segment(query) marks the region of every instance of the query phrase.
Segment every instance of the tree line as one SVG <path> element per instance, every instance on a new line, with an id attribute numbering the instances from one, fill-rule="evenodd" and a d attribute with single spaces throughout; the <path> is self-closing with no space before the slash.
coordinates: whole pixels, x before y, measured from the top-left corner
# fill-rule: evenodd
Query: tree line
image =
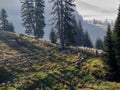
<path id="1" fill-rule="evenodd" d="M 105 39 L 104 40 L 104 52 L 105 50 L 104 56 L 104 60 L 110 65 L 111 69 L 110 71 L 112 72 L 113 78 L 115 80 L 120 80 L 119 75 L 120 77 L 120 8 L 119 6 L 119 10 L 117 18 L 115 22 L 114 28 L 115 29 L 111 30 L 111 26 L 109 25 L 108 24 L 108 28 Z"/>
<path id="2" fill-rule="evenodd" d="M 110 24 L 112 27 L 114 25 L 114 21 L 113 20 L 109 20 L 107 19 L 103 21 L 95 19 L 91 20 L 84 20 L 88 23 L 95 24 L 106 25 Z"/>
<path id="3" fill-rule="evenodd" d="M 50 0 L 49 3 L 53 3 L 53 5 L 51 15 L 55 16 L 53 17 L 51 23 L 52 21 L 53 28 L 51 30 L 50 36 L 49 36 L 52 43 L 57 43 L 55 42 L 60 41 L 61 46 L 64 50 L 65 46 L 74 45 L 81 45 L 91 47 L 93 47 L 93 45 L 90 39 L 88 32 L 83 32 L 83 29 L 81 24 L 77 22 L 74 15 L 73 15 L 75 4 L 73 4 L 74 0 Z M 21 10 L 23 26 L 26 28 L 25 32 L 29 35 L 33 35 L 38 38 L 43 38 L 44 33 L 45 21 L 44 10 L 45 4 L 44 0 L 25 0 L 20 2 L 22 3 Z"/>
<path id="4" fill-rule="evenodd" d="M 22 2 L 21 0 L 22 6 L 21 7 L 22 21 L 23 23 L 22 24 L 25 28 L 26 29 L 25 32 L 26 34 L 30 35 L 30 34 L 35 36 L 37 38 L 42 38 L 44 34 L 44 31 L 43 30 L 45 26 L 44 13 L 44 6 L 45 8 L 44 2 L 45 4 L 44 0 L 23 0 Z"/>
<path id="5" fill-rule="evenodd" d="M 84 33 L 81 22 L 76 20 L 75 15 L 72 13 L 76 10 L 74 10 L 75 4 L 73 4 L 74 0 L 50 0 L 49 3 L 53 3 L 53 5 L 51 15 L 55 16 L 53 17 L 51 23 L 52 21 L 53 28 L 52 28 L 49 36 L 52 43 L 56 43 L 58 40 L 60 43 L 62 48 L 64 49 L 66 45 L 67 46 L 72 45 L 77 46 L 79 45 L 89 47 L 93 47 L 93 45 L 90 38 L 88 33 L 87 30 Z M 26 34 L 35 36 L 37 38 L 43 38 L 45 31 L 44 33 L 45 21 L 45 15 L 44 10 L 45 4 L 44 0 L 20 0 L 21 4 L 21 10 L 22 24 L 24 28 L 25 26 L 25 32 Z M 6 11 L 3 7 L 0 12 L 0 30 L 7 31 L 15 32 L 14 28 L 13 23 L 8 20 L 8 16 Z"/>

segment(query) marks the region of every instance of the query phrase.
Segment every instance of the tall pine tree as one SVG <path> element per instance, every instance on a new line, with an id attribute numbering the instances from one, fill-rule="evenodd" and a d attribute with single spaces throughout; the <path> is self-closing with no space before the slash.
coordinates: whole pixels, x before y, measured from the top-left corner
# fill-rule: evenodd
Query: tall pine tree
<path id="1" fill-rule="evenodd" d="M 84 35 L 84 46 L 91 48 L 93 48 L 93 45 L 90 38 L 88 33 L 86 29 L 86 31 Z"/>
<path id="2" fill-rule="evenodd" d="M 15 32 L 15 27 L 14 29 L 13 23 L 9 23 L 8 22 L 7 31 L 14 32 Z"/>
<path id="3" fill-rule="evenodd" d="M 0 13 L 0 30 L 7 31 L 14 32 L 14 28 L 13 24 L 8 21 L 8 16 L 6 10 L 3 8 Z"/>
<path id="4" fill-rule="evenodd" d="M 26 28 L 25 33 L 29 35 L 29 34 L 33 35 L 34 33 L 35 27 L 34 22 L 35 24 L 34 16 L 35 18 L 34 13 L 34 8 L 33 4 L 34 6 L 33 0 L 25 0 L 20 2 L 22 3 L 21 9 L 22 17 L 22 22 L 24 23 L 22 23 L 25 28 Z"/>
<path id="5" fill-rule="evenodd" d="M 54 25 L 55 23 L 55 27 L 58 31 L 60 39 L 61 47 L 64 48 L 66 44 L 67 45 L 73 44 L 74 40 L 74 28 L 75 30 L 74 26 L 75 28 L 74 23 L 74 18 L 72 14 L 73 10 L 74 12 L 73 6 L 74 8 L 74 4 L 72 4 L 73 0 L 52 0 L 50 1 L 55 4 L 53 6 L 52 10 L 53 9 L 52 13 L 54 16 L 53 20 L 52 18 Z"/>
<path id="6" fill-rule="evenodd" d="M 80 46 L 84 46 L 84 33 L 81 21 L 79 19 L 79 21 L 76 26 L 76 33 L 74 37 L 75 43 L 76 41 L 75 45 Z"/>
<path id="7" fill-rule="evenodd" d="M 8 24 L 8 18 L 7 20 L 8 16 L 6 10 L 3 8 L 0 13 L 0 29 L 6 31 L 7 31 L 8 26 L 9 22 Z"/>
<path id="8" fill-rule="evenodd" d="M 35 26 L 36 28 L 34 32 L 34 35 L 39 38 L 43 38 L 44 32 L 44 30 L 43 30 L 45 26 L 45 23 L 44 18 L 45 20 L 44 15 L 44 9 L 45 5 L 43 4 L 45 4 L 44 0 L 35 0 Z"/>
<path id="9" fill-rule="evenodd" d="M 98 49 L 99 49 L 103 50 L 104 46 L 103 42 L 99 37 L 96 41 L 95 48 Z"/>
<path id="10" fill-rule="evenodd" d="M 117 19 L 115 23 L 115 26 L 113 31 L 113 35 L 115 46 L 114 45 L 115 50 L 115 54 L 116 58 L 118 61 L 118 65 L 120 68 L 120 8 L 119 6 L 119 11 Z"/>
<path id="11" fill-rule="evenodd" d="M 112 71 L 116 71 L 117 69 L 117 61 L 115 57 L 114 46 L 112 38 L 112 33 L 110 25 L 108 25 L 108 28 L 105 39 L 104 40 L 104 44 L 105 58 L 106 62 L 108 62 L 108 63 L 112 69 Z"/>
<path id="12" fill-rule="evenodd" d="M 44 34 L 44 31 L 43 30 L 45 26 L 44 17 L 44 6 L 45 8 L 44 4 L 44 0 L 23 0 L 25 1 L 21 1 L 22 5 L 22 11 L 21 9 L 22 13 L 22 17 L 23 25 L 26 29 L 25 31 L 27 34 L 31 34 L 38 38 L 42 38 Z"/>
<path id="13" fill-rule="evenodd" d="M 50 3 L 53 3 L 52 12 L 51 13 L 54 17 L 52 19 L 52 23 L 53 21 L 52 25 L 54 25 L 54 28 L 58 30 L 57 31 L 59 35 L 61 47 L 64 48 L 64 34 L 63 21 L 63 0 L 51 0 Z"/>
<path id="14" fill-rule="evenodd" d="M 54 30 L 53 28 L 50 33 L 50 37 L 51 43 L 56 43 L 57 41 L 57 35 L 55 31 Z"/>
<path id="15" fill-rule="evenodd" d="M 65 5 L 64 10 L 64 26 L 65 40 L 65 44 L 68 45 L 74 45 L 75 43 L 74 36 L 76 33 L 76 28 L 77 24 L 76 26 L 76 20 L 73 14 L 75 5 L 73 4 L 73 0 L 66 0 L 64 1 L 65 3 L 64 7 Z"/>

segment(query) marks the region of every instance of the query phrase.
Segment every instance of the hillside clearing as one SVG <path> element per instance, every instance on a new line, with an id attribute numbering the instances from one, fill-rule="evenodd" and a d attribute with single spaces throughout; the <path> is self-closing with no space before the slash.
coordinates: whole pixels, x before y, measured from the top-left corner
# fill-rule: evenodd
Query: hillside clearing
<path id="1" fill-rule="evenodd" d="M 37 90 L 41 89 L 46 90 L 120 90 L 120 83 L 114 82 L 105 81 L 104 76 L 108 73 L 109 67 L 103 62 L 101 58 L 97 57 L 93 54 L 72 48 L 67 48 L 65 51 L 61 50 L 59 45 L 53 44 L 47 41 L 38 40 L 34 38 L 23 35 L 15 34 L 17 33 L 4 32 L 0 32 L 0 51 L 1 55 L 0 66 L 0 90 Z"/>

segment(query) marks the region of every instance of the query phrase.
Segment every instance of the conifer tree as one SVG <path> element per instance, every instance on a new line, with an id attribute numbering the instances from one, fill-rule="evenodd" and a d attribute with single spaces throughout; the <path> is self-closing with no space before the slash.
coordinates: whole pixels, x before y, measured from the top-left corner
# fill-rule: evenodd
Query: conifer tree
<path id="1" fill-rule="evenodd" d="M 68 45 L 74 45 L 75 43 L 74 36 L 76 33 L 76 27 L 77 23 L 76 25 L 76 20 L 73 14 L 75 5 L 73 4 L 73 0 L 65 0 L 64 3 L 65 3 L 64 7 L 65 5 L 64 10 L 64 27 L 65 31 L 64 29 L 65 37 L 65 44 Z"/>
<path id="2" fill-rule="evenodd" d="M 56 43 L 57 41 L 57 37 L 56 33 L 52 28 L 50 35 L 51 44 L 52 43 Z"/>
<path id="3" fill-rule="evenodd" d="M 39 38 L 43 38 L 44 32 L 44 30 L 43 30 L 45 26 L 45 23 L 44 18 L 45 20 L 44 15 L 44 6 L 45 8 L 44 2 L 45 4 L 44 0 L 35 0 L 35 26 L 36 28 L 34 32 L 34 35 Z"/>
<path id="4" fill-rule="evenodd" d="M 7 31 L 14 32 L 15 32 L 15 27 L 14 29 L 13 23 L 9 23 L 8 22 Z"/>
<path id="5" fill-rule="evenodd" d="M 90 38 L 88 33 L 86 29 L 86 31 L 84 37 L 84 46 L 88 47 L 93 48 L 93 45 Z"/>
<path id="6" fill-rule="evenodd" d="M 73 38 L 75 31 L 74 33 L 75 28 L 74 21 L 74 16 L 72 14 L 73 10 L 74 12 L 73 6 L 74 8 L 74 4 L 72 4 L 72 1 L 74 0 L 52 0 L 50 1 L 55 4 L 53 6 L 52 10 L 53 9 L 52 13 L 54 16 L 53 20 L 52 18 L 54 25 L 55 23 L 55 27 L 58 31 L 60 39 L 61 47 L 64 48 L 66 44 L 67 45 L 73 44 L 74 40 L 74 36 Z"/>
<path id="7" fill-rule="evenodd" d="M 80 46 L 84 46 L 84 33 L 82 25 L 80 19 L 78 23 L 76 26 L 76 34 L 74 35 L 74 39 L 76 43 L 75 45 Z"/>
<path id="8" fill-rule="evenodd" d="M 3 8 L 0 13 L 0 29 L 6 31 L 7 31 L 7 28 L 9 23 L 8 22 L 8 18 L 7 20 L 8 16 L 6 10 Z"/>
<path id="9" fill-rule="evenodd" d="M 119 11 L 118 16 L 116 20 L 115 25 L 113 32 L 114 46 L 116 59 L 118 60 L 118 67 L 120 67 L 120 8 L 119 6 Z"/>
<path id="10" fill-rule="evenodd" d="M 33 35 L 34 33 L 35 27 L 34 22 L 35 24 L 34 15 L 34 8 L 33 4 L 34 6 L 33 0 L 25 0 L 20 2 L 22 3 L 21 9 L 22 17 L 22 21 L 23 23 L 22 24 L 25 28 L 25 30 L 26 28 L 25 33 L 29 35 L 29 34 Z"/>
<path id="11" fill-rule="evenodd" d="M 95 48 L 98 49 L 99 49 L 103 50 L 104 46 L 103 42 L 99 37 L 96 41 Z"/>
<path id="12" fill-rule="evenodd" d="M 114 45 L 113 42 L 112 37 L 112 33 L 110 25 L 108 25 L 108 28 L 105 39 L 104 40 L 104 44 L 105 58 L 106 62 L 108 62 L 108 63 L 114 72 L 115 71 L 117 70 L 117 61 L 115 57 Z"/>
<path id="13" fill-rule="evenodd" d="M 63 0 L 51 0 L 50 3 L 53 3 L 52 12 L 51 13 L 54 17 L 52 19 L 53 24 L 52 22 L 53 26 L 54 24 L 54 29 L 55 27 L 59 35 L 61 47 L 64 49 L 65 45 L 64 47 L 64 31 L 63 18 Z"/>
<path id="14" fill-rule="evenodd" d="M 28 34 L 31 34 L 38 38 L 42 38 L 44 34 L 44 31 L 43 30 L 45 26 L 44 17 L 44 6 L 45 8 L 44 4 L 44 0 L 23 0 L 25 1 L 21 1 L 22 5 L 22 11 L 21 9 L 22 13 L 21 11 L 22 15 L 23 26 L 27 29 L 24 31 Z"/>

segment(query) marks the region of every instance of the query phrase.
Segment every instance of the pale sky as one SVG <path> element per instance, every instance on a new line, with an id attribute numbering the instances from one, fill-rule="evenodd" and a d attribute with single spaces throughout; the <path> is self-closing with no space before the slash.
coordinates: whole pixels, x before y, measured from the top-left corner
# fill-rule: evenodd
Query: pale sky
<path id="1" fill-rule="evenodd" d="M 107 18 L 108 19 L 115 19 L 117 15 L 119 3 L 119 0 L 76 0 L 75 3 L 76 3 L 76 7 L 79 13 L 80 14 L 82 15 L 84 19 L 92 19 L 97 18 L 95 19 L 103 20 Z M 20 33 L 22 29 L 21 22 L 22 24 L 21 20 L 21 16 L 20 9 L 21 9 L 20 5 L 20 1 L 18 0 L 0 0 L 0 9 L 3 8 L 5 8 L 8 13 L 8 14 L 10 21 L 12 21 L 16 29 L 16 30 L 20 29 L 19 31 Z M 47 1 L 49 0 L 45 0 Z"/>
<path id="2" fill-rule="evenodd" d="M 117 15 L 119 4 L 119 0 L 78 0 L 74 1 L 76 2 L 77 9 L 81 15 L 82 15 L 84 19 L 94 19 L 95 18 L 100 20 L 109 19 L 115 19 Z"/>

